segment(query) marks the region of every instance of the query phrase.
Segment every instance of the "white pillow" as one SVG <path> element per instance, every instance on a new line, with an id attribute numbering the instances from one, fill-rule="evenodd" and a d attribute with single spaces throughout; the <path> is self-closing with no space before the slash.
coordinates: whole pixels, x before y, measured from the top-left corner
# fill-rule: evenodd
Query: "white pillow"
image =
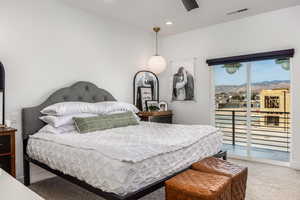
<path id="1" fill-rule="evenodd" d="M 135 106 L 132 104 L 124 102 L 108 101 L 104 102 L 95 103 L 96 106 L 105 107 L 105 114 L 108 114 L 114 112 L 126 112 L 130 111 L 134 113 L 138 113 L 139 111 L 139 109 Z"/>
<path id="2" fill-rule="evenodd" d="M 82 113 L 95 113 L 95 108 L 93 103 L 81 102 L 64 102 L 60 103 L 54 104 L 45 108 L 41 111 L 41 113 L 47 115 L 51 115 L 60 116 L 77 114 Z"/>
<path id="3" fill-rule="evenodd" d="M 55 116 L 51 115 L 43 116 L 38 119 L 40 119 L 46 123 L 54 127 L 60 127 L 66 125 L 72 125 L 74 124 L 73 117 L 83 117 L 81 118 L 89 117 L 93 117 L 98 116 L 97 114 L 81 113 L 78 114 L 62 116 Z"/>
<path id="4" fill-rule="evenodd" d="M 50 125 L 47 125 L 45 126 L 41 129 L 40 129 L 39 133 L 43 133 L 58 134 L 65 134 L 77 132 L 76 127 L 73 125 L 68 125 L 62 126 L 57 128 Z"/>
<path id="5" fill-rule="evenodd" d="M 111 112 L 124 111 L 130 111 L 134 113 L 138 113 L 140 111 L 133 105 L 128 103 L 122 102 L 118 102 L 108 101 L 106 102 L 93 103 L 79 102 L 64 102 L 55 104 L 47 107 L 42 110 L 41 113 L 47 115 L 53 115 L 57 116 L 72 115 L 82 113 L 104 114 L 107 114 Z"/>

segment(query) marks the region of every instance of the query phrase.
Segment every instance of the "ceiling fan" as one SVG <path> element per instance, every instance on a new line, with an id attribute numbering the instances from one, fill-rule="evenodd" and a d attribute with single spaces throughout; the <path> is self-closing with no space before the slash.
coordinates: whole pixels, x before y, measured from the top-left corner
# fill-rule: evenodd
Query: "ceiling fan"
<path id="1" fill-rule="evenodd" d="M 199 8 L 199 6 L 196 0 L 182 0 L 182 1 L 184 5 L 188 12 L 189 11 L 190 11 L 194 9 Z"/>

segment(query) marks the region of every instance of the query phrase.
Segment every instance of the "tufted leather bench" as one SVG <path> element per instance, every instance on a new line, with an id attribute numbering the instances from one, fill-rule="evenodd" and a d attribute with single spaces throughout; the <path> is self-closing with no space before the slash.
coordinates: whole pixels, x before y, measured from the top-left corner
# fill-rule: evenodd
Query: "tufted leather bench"
<path id="1" fill-rule="evenodd" d="M 207 173 L 200 172 L 195 170 L 188 170 L 184 172 L 165 182 L 166 196 L 166 200 L 231 200 L 231 181 L 229 177 L 223 176 Z"/>
<path id="2" fill-rule="evenodd" d="M 235 164 L 216 158 L 212 157 L 210 157 L 193 164 L 192 169 L 203 172 L 215 174 L 230 177 L 232 181 L 231 189 L 232 199 L 233 200 L 245 200 L 248 171 L 249 170 L 245 167 L 239 166 Z"/>

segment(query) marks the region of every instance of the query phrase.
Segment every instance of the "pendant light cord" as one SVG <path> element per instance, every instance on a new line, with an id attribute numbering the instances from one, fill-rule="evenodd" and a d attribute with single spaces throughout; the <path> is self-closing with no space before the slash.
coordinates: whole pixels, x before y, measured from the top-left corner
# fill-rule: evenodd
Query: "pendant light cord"
<path id="1" fill-rule="evenodd" d="M 156 32 L 156 54 L 154 55 L 158 56 L 158 32 Z"/>
<path id="2" fill-rule="evenodd" d="M 154 27 L 153 30 L 156 34 L 155 37 L 156 42 L 156 46 L 155 49 L 156 51 L 155 54 L 156 52 L 155 56 L 158 56 L 158 44 L 159 46 L 158 41 L 158 32 L 160 31 L 160 27 Z"/>

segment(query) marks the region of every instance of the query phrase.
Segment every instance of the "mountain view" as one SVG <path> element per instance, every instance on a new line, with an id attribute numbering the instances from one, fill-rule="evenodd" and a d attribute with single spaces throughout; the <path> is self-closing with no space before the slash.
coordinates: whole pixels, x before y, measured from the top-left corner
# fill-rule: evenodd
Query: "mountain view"
<path id="1" fill-rule="evenodd" d="M 290 88 L 290 81 L 288 80 L 275 80 L 273 81 L 267 81 L 255 83 L 252 84 L 252 92 L 259 93 L 263 90 L 281 89 L 288 88 L 286 89 Z M 246 92 L 246 84 L 242 84 L 244 85 L 222 85 L 216 86 L 215 90 L 216 94 L 223 93 L 242 93 Z"/>

